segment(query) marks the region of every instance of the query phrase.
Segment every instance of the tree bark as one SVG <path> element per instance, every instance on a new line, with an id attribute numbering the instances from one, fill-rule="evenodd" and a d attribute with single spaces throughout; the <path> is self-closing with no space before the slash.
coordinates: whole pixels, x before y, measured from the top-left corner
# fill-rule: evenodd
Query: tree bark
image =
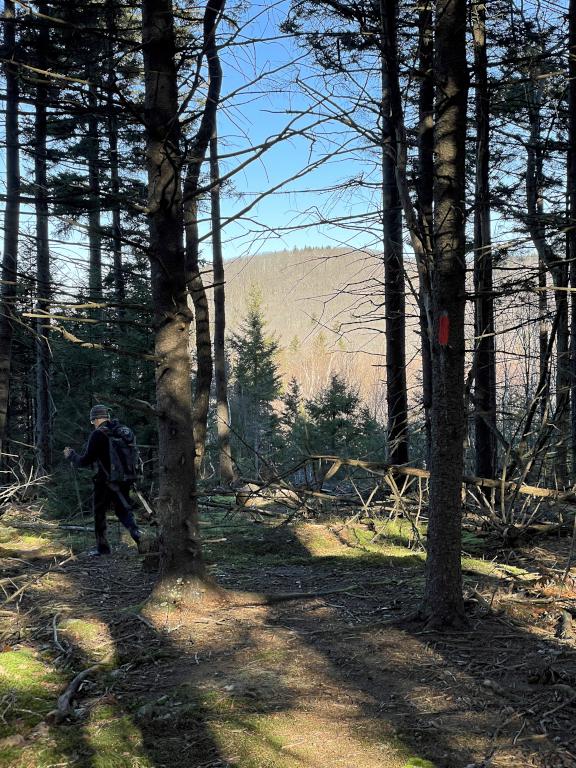
<path id="1" fill-rule="evenodd" d="M 543 200 L 544 190 L 543 160 L 541 126 L 541 108 L 542 92 L 538 66 L 531 72 L 532 80 L 529 86 L 527 104 L 530 127 L 530 133 L 527 149 L 526 189 L 527 209 L 527 226 L 539 259 L 540 270 L 544 265 L 550 272 L 555 287 L 566 287 L 568 275 L 566 262 L 557 258 L 547 239 L 544 217 L 545 213 Z M 553 463 L 556 480 L 560 487 L 566 486 L 568 481 L 568 441 L 570 437 L 569 412 L 569 404 L 571 384 L 570 376 L 568 311 L 568 297 L 566 291 L 554 291 L 556 310 L 559 319 L 556 342 L 556 401 L 553 419 L 556 427 L 556 442 L 553 453 Z M 547 404 L 543 401 L 543 411 Z M 541 317 L 541 323 L 546 321 Z"/>
<path id="2" fill-rule="evenodd" d="M 497 448 L 495 436 L 496 416 L 496 386 L 491 227 L 489 172 L 490 154 L 490 104 L 488 82 L 488 66 L 486 42 L 486 0 L 473 0 L 472 11 L 476 97 L 476 168 L 475 191 L 474 242 L 475 331 L 474 367 L 475 371 L 475 438 L 476 472 L 478 476 L 490 478 L 495 476 L 497 461 Z"/>
<path id="3" fill-rule="evenodd" d="M 35 133 L 34 137 L 36 237 L 37 266 L 36 271 L 37 310 L 39 314 L 50 314 L 51 286 L 49 234 L 49 216 L 47 178 L 47 116 L 48 82 L 39 79 L 36 91 L 35 114 Z M 52 427 L 50 394 L 51 386 L 51 357 L 49 344 L 50 320 L 38 318 L 36 322 L 36 404 L 35 437 L 37 471 L 40 476 L 50 471 L 52 463 Z M 40 21 L 38 45 L 38 66 L 45 71 L 47 65 L 45 53 L 49 44 L 49 27 L 44 21 Z M 47 14 L 47 7 L 42 3 L 39 8 L 40 14 Z"/>
<path id="4" fill-rule="evenodd" d="M 188 343 L 191 315 L 187 302 L 187 295 L 180 169 L 181 165 L 180 132 L 173 10 L 171 0 L 142 0 L 142 20 L 145 86 L 145 117 L 148 176 L 151 273 L 155 331 L 156 382 L 159 446 L 159 492 L 158 507 L 160 531 L 160 580 L 156 591 L 158 595 L 169 595 L 171 600 L 192 598 L 191 590 L 182 598 L 183 584 L 190 586 L 187 578 L 180 584 L 177 577 L 200 577 L 204 575 L 195 487 L 194 448 L 192 433 L 192 413 Z"/>
<path id="5" fill-rule="evenodd" d="M 570 273 L 570 284 L 573 290 L 571 294 L 570 372 L 571 380 L 571 400 L 572 404 L 571 417 L 572 482 L 576 482 L 576 0 L 570 0 L 568 16 L 569 20 L 568 39 L 569 62 L 568 67 L 569 80 L 568 91 L 568 113 L 569 117 L 568 134 L 567 184 L 568 206 L 567 254 Z"/>
<path id="6" fill-rule="evenodd" d="M 89 225 L 89 291 L 91 300 L 98 301 L 102 298 L 101 210 L 100 195 L 100 150 L 98 110 L 98 99 L 95 85 L 91 84 L 88 90 L 88 101 L 90 112 L 88 116 L 87 147 L 89 199 L 88 221 Z"/>
<path id="7" fill-rule="evenodd" d="M 465 291 L 465 164 L 468 79 L 466 55 L 466 0 L 437 0 L 435 21 L 435 51 L 436 101 L 434 135 L 435 164 L 434 171 L 434 256 L 432 290 L 433 331 L 432 350 L 433 381 L 431 474 L 425 592 L 422 613 L 432 626 L 458 626 L 464 622 L 461 564 L 461 486 L 463 471 L 463 442 L 465 430 L 464 391 L 464 362 L 465 350 L 464 327 Z"/>
<path id="8" fill-rule="evenodd" d="M 226 0 L 216 0 L 212 3 L 207 3 L 203 21 L 203 52 L 207 60 L 209 79 L 208 91 L 200 124 L 187 159 L 187 173 L 184 186 L 184 214 L 186 237 L 186 257 L 187 279 L 195 310 L 197 369 L 193 410 L 195 453 L 195 465 L 198 474 L 202 466 L 205 449 L 207 422 L 212 374 L 212 353 L 208 303 L 200 271 L 197 210 L 198 206 L 198 192 L 200 173 L 215 125 L 222 80 L 222 74 L 216 42 L 216 31 Z"/>
<path id="9" fill-rule="evenodd" d="M 113 269 L 115 299 L 119 306 L 118 313 L 120 319 L 124 313 L 123 305 L 125 300 L 125 284 L 123 268 L 120 187 L 118 144 L 118 118 L 114 101 L 114 97 L 117 89 L 113 46 L 117 33 L 115 0 L 107 0 L 106 4 L 107 50 L 107 128 L 109 152 L 111 201 Z"/>
<path id="10" fill-rule="evenodd" d="M 4 250 L 2 262 L 2 284 L 0 288 L 1 307 L 0 312 L 0 458 L 4 449 L 10 385 L 11 353 L 13 330 L 12 318 L 15 307 L 18 259 L 18 244 L 20 209 L 20 175 L 18 114 L 19 96 L 18 69 L 10 61 L 14 54 L 16 42 L 15 25 L 15 3 L 11 0 L 4 0 L 4 42 L 6 50 L 6 63 L 4 67 L 6 86 L 6 136 L 5 160 L 6 164 L 6 202 L 4 218 Z"/>
<path id="11" fill-rule="evenodd" d="M 219 472 L 220 482 L 225 485 L 231 484 L 235 478 L 231 449 L 230 414 L 225 349 L 225 331 L 226 325 L 225 302 L 225 274 L 222 249 L 220 205 L 220 176 L 218 154 L 217 121 L 215 118 L 213 131 L 210 141 L 211 220 L 212 228 L 213 275 L 214 287 L 214 363 L 218 443 L 219 447 Z"/>
<path id="12" fill-rule="evenodd" d="M 422 258 L 429 270 L 432 251 L 433 229 L 433 137 L 434 87 L 432 75 L 433 67 L 433 32 L 431 3 L 424 0 L 419 16 L 419 66 L 421 78 L 418 103 L 419 115 L 418 142 L 418 170 L 417 193 L 420 227 L 422 233 L 423 251 Z M 421 339 L 422 363 L 422 396 L 425 424 L 426 450 L 425 454 L 426 466 L 430 467 L 431 437 L 432 373 L 431 352 L 431 344 L 428 320 L 424 299 L 426 290 L 426 285 L 420 268 L 419 273 L 419 299 L 420 311 L 419 315 Z"/>
<path id="13" fill-rule="evenodd" d="M 386 394 L 388 414 L 388 454 L 392 464 L 408 463 L 408 413 L 406 371 L 405 330 L 405 288 L 402 233 L 402 209 L 396 177 L 396 161 L 393 157 L 397 144 L 392 116 L 390 78 L 398 78 L 397 53 L 397 0 L 390 0 L 385 3 L 381 2 L 382 42 L 381 68 L 382 88 L 381 121 L 383 147 L 382 156 L 382 187 L 385 289 L 386 363 Z M 386 49 L 389 55 L 383 55 Z"/>

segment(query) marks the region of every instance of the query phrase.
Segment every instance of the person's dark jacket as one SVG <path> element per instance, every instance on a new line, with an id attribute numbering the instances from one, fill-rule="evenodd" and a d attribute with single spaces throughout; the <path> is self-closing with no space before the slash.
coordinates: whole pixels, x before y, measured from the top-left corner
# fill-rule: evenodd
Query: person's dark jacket
<path id="1" fill-rule="evenodd" d="M 97 465 L 97 473 L 94 479 L 100 482 L 105 482 L 109 474 L 110 468 L 110 454 L 109 439 L 104 430 L 110 430 L 114 428 L 118 422 L 114 421 L 107 421 L 99 427 L 93 430 L 88 441 L 83 450 L 80 454 L 73 450 L 69 457 L 70 462 L 79 468 L 85 468 L 93 465 Z"/>

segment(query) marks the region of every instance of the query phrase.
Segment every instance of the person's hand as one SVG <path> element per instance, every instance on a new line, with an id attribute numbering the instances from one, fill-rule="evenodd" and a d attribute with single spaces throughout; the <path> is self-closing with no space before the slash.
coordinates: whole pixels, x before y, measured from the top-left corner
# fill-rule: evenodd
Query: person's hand
<path id="1" fill-rule="evenodd" d="M 68 447 L 64 447 L 63 452 L 65 459 L 69 459 L 73 451 L 72 448 Z"/>

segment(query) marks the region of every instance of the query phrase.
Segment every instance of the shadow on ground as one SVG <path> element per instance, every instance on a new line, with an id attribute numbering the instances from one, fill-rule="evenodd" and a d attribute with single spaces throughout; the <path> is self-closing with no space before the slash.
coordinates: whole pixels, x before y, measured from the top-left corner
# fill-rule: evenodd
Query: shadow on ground
<path id="1" fill-rule="evenodd" d="M 35 555 L 16 558 L 14 535 L 22 535 L 17 516 L 3 522 L 12 529 L 10 546 L 0 551 L 6 600 L 25 587 L 17 597 L 0 607 L 6 628 L 0 662 L 0 766 L 13 768 L 69 766 L 136 768 L 216 767 L 283 768 L 339 766 L 345 768 L 461 768 L 465 766 L 576 766 L 572 728 L 576 674 L 576 645 L 551 637 L 551 618 L 539 615 L 529 628 L 499 609 L 496 598 L 487 614 L 481 603 L 472 603 L 468 632 L 442 636 L 402 621 L 417 605 L 423 581 L 422 556 L 396 547 L 346 544 L 327 527 L 307 522 L 293 527 L 243 522 L 227 529 L 220 518 L 206 518 L 205 536 L 213 574 L 229 591 L 238 604 L 186 613 L 167 603 L 140 614 L 155 577 L 143 571 L 135 549 L 120 541 L 112 558 L 90 559 L 83 553 L 41 577 L 51 564 L 65 559 L 58 529 L 40 530 Z M 73 717 L 56 726 L 49 715 L 59 696 L 77 672 L 104 660 L 85 680 L 74 706 Z M 468 564 L 468 589 L 494 596 L 516 587 L 501 574 Z"/>

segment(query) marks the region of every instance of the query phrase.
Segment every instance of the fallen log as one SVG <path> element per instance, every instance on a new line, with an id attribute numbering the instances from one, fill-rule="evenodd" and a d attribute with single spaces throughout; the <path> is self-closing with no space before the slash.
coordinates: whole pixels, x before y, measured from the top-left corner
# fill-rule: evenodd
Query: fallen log
<path id="1" fill-rule="evenodd" d="M 573 490 L 565 491 L 534 486 L 501 479 L 493 479 L 464 475 L 462 479 L 462 485 L 472 485 L 480 488 L 484 488 L 554 500 L 576 505 L 576 494 Z M 312 455 L 307 458 L 312 461 L 322 460 L 339 466 L 349 466 L 362 468 L 374 475 L 385 477 L 390 474 L 426 479 L 430 479 L 430 471 L 419 468 L 376 462 L 371 462 L 358 459 L 343 458 L 330 455 Z"/>

